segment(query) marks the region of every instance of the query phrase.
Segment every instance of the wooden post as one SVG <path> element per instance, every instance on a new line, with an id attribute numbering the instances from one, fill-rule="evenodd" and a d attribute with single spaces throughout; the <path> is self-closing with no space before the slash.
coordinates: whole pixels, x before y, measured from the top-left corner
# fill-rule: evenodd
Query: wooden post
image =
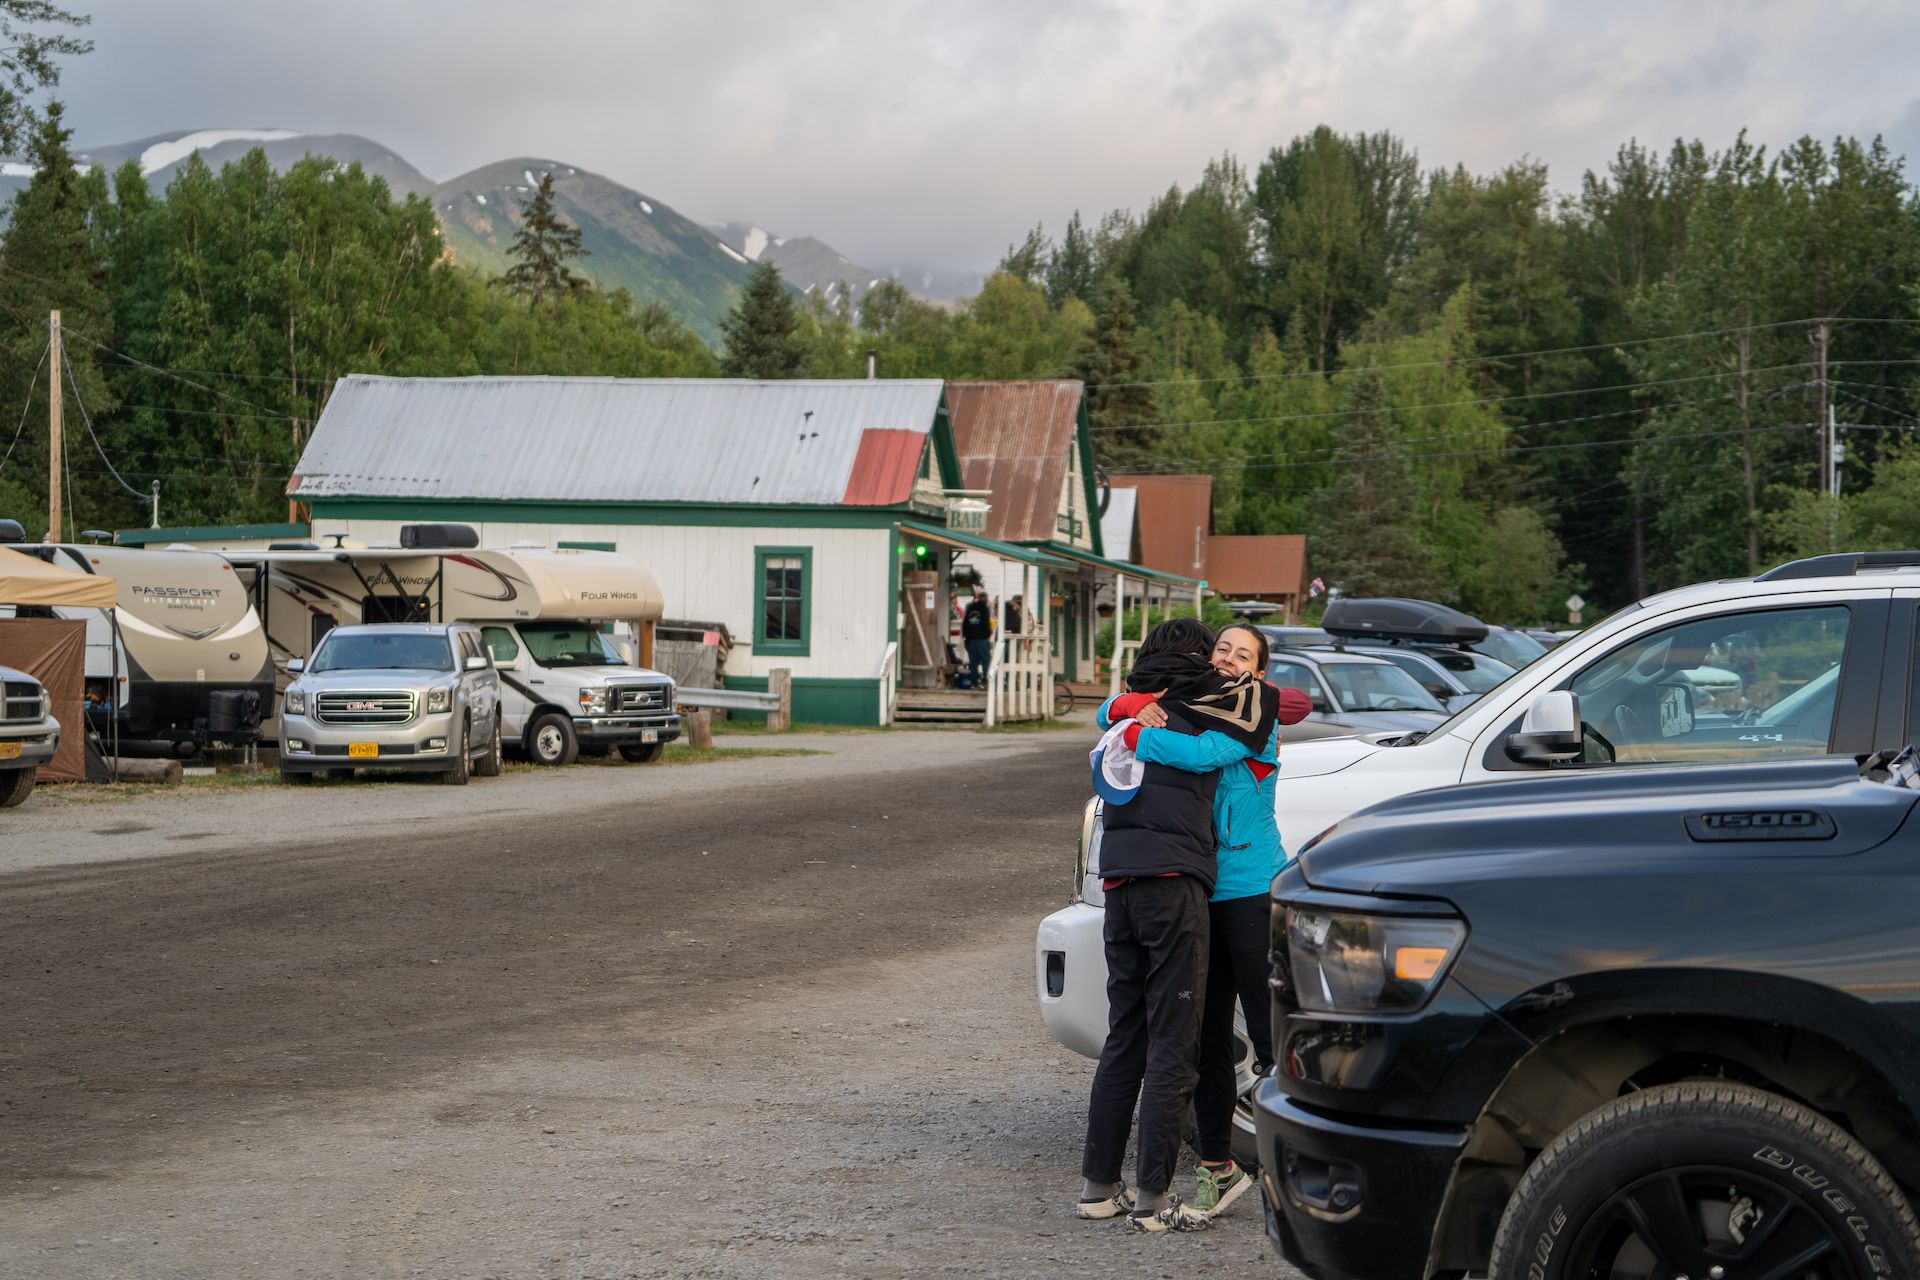
<path id="1" fill-rule="evenodd" d="M 791 670 L 787 668 L 775 668 L 770 672 L 769 691 L 777 695 L 779 702 L 778 709 L 767 713 L 766 727 L 768 733 L 785 732 L 791 725 Z"/>
<path id="2" fill-rule="evenodd" d="M 637 629 L 637 666 L 647 669 L 654 669 L 656 620 L 649 619 L 641 621 Z"/>
<path id="3" fill-rule="evenodd" d="M 712 749 L 713 743 L 711 713 L 709 709 L 703 708 L 686 713 L 686 720 L 690 746 L 697 750 Z"/>
<path id="4" fill-rule="evenodd" d="M 64 542 L 61 475 L 62 467 L 62 375 L 61 312 L 53 309 L 50 313 L 50 383 L 49 398 L 50 420 L 49 459 L 49 533 L 46 540 L 50 542 Z"/>

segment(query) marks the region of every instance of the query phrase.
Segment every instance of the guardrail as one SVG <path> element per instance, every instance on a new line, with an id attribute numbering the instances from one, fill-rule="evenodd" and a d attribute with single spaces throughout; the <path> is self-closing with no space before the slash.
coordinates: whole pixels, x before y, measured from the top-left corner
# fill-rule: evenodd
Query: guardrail
<path id="1" fill-rule="evenodd" d="M 693 689 L 681 687 L 676 690 L 677 705 L 701 708 L 765 712 L 778 712 L 781 708 L 781 698 L 777 692 L 722 689 Z"/>

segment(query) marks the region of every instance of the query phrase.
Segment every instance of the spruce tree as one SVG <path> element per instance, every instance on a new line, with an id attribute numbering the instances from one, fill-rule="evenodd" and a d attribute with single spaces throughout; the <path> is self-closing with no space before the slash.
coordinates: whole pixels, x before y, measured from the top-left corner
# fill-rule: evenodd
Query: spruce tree
<path id="1" fill-rule="evenodd" d="M 512 292 L 529 298 L 535 306 L 548 298 L 577 294 L 591 287 L 591 281 L 567 268 L 567 260 L 589 255 L 583 247 L 581 230 L 564 222 L 555 209 L 552 174 L 543 174 L 534 197 L 523 212 L 521 228 L 507 254 L 518 261 L 504 274 L 503 284 Z"/>
<path id="2" fill-rule="evenodd" d="M 1030 283 L 1038 283 L 1043 277 L 1053 250 L 1042 225 L 1036 225 L 1019 246 L 1010 246 L 995 272 L 1010 274 Z"/>
<path id="3" fill-rule="evenodd" d="M 1057 308 L 1071 297 L 1089 303 L 1093 300 L 1096 268 L 1095 247 L 1091 236 L 1085 229 L 1077 209 L 1068 224 L 1062 240 L 1046 264 L 1045 285 L 1049 302 Z"/>
<path id="4" fill-rule="evenodd" d="M 800 377 L 807 365 L 808 350 L 800 332 L 800 319 L 795 303 L 777 268 L 771 263 L 760 263 L 730 314 L 721 323 L 723 338 L 721 369 L 723 376 L 759 379 L 790 379 Z"/>
<path id="5" fill-rule="evenodd" d="M 1104 464 L 1116 468 L 1139 466 L 1149 460 L 1158 433 L 1152 426 L 1156 419 L 1152 387 L 1143 384 L 1145 360 L 1137 344 L 1132 294 L 1123 280 L 1110 276 L 1100 289 L 1095 315 L 1095 325 L 1070 373 L 1087 384 L 1089 419 Z"/>
<path id="6" fill-rule="evenodd" d="M 1308 555 L 1317 572 L 1349 597 L 1400 596 L 1431 599 L 1441 596 L 1443 586 L 1434 555 L 1421 532 L 1418 490 L 1389 415 L 1388 391 L 1381 374 L 1367 370 L 1356 379 L 1334 458 L 1335 482 L 1320 495 Z"/>

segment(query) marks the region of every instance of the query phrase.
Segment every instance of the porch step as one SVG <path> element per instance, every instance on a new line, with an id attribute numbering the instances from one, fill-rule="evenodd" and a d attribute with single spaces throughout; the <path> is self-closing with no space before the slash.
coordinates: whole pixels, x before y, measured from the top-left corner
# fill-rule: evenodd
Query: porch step
<path id="1" fill-rule="evenodd" d="M 902 689 L 897 690 L 892 719 L 899 723 L 982 723 L 985 717 L 986 695 L 985 690 L 929 689 Z"/>

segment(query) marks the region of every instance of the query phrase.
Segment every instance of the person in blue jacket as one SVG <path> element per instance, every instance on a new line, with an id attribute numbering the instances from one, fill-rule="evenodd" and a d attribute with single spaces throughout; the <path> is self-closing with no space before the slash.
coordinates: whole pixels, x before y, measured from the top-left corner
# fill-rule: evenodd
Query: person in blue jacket
<path id="1" fill-rule="evenodd" d="M 1236 996 L 1243 1007 L 1257 1075 L 1270 1067 L 1271 1029 L 1267 989 L 1271 882 L 1287 861 L 1277 825 L 1273 779 L 1278 767 L 1279 726 L 1300 722 L 1311 710 L 1310 700 L 1296 690 L 1274 690 L 1279 704 L 1273 736 L 1255 753 L 1216 730 L 1194 736 L 1165 732 L 1165 716 L 1148 695 L 1120 695 L 1101 707 L 1098 719 L 1103 730 L 1119 719 L 1134 718 L 1145 726 L 1134 741 L 1136 754 L 1144 761 L 1198 773 L 1221 770 L 1214 804 L 1218 873 L 1209 904 L 1211 942 L 1194 1101 L 1200 1167 L 1193 1207 L 1213 1214 L 1225 1209 L 1253 1183 L 1250 1174 L 1232 1160 L 1232 1125 L 1238 1094 L 1238 1053 L 1232 1026 Z M 1220 631 L 1212 656 L 1214 667 L 1228 677 L 1253 672 L 1264 678 L 1269 652 L 1266 636 L 1251 625 L 1235 624 Z"/>

